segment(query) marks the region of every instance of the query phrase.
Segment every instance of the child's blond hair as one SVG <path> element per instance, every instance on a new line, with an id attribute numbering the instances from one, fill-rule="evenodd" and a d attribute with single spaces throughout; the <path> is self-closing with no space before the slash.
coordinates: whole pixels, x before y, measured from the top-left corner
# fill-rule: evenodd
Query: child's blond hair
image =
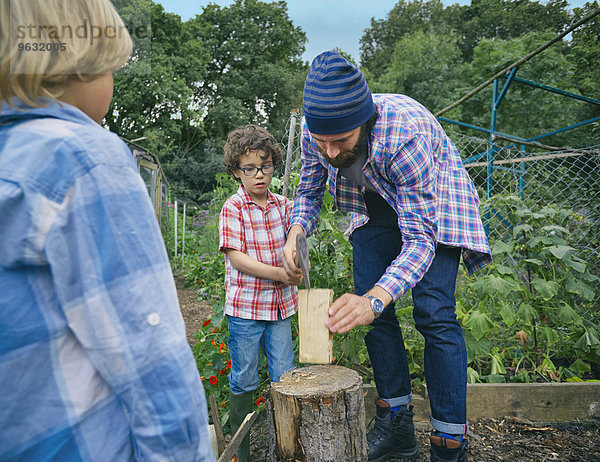
<path id="1" fill-rule="evenodd" d="M 41 97 L 56 99 L 61 95 L 64 83 L 71 77 L 86 81 L 92 80 L 101 74 L 113 73 L 125 64 L 131 52 L 132 40 L 121 18 L 109 0 L 0 0 L 0 102 L 5 101 L 10 104 L 10 98 L 17 97 L 32 106 L 42 106 Z"/>

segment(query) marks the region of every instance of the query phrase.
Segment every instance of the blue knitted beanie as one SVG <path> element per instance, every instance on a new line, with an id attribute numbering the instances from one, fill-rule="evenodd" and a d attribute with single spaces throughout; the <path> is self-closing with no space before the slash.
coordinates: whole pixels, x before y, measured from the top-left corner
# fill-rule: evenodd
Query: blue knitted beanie
<path id="1" fill-rule="evenodd" d="M 310 132 L 316 134 L 336 134 L 348 132 L 363 124 L 375 113 L 375 107 L 371 93 L 363 76 L 356 66 L 348 61 L 337 52 L 327 51 L 319 55 L 313 60 L 305 82 L 303 97 L 303 109 L 307 125 Z"/>

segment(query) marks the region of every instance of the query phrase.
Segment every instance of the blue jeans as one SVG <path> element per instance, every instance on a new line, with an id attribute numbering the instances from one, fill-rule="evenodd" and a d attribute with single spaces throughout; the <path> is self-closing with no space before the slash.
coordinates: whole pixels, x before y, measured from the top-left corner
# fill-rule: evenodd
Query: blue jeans
<path id="1" fill-rule="evenodd" d="M 466 385 L 467 353 L 461 327 L 456 317 L 454 292 L 461 253 L 461 248 L 438 245 L 432 264 L 422 279 L 412 290 L 414 324 L 425 340 L 424 354 L 425 376 L 431 411 L 431 424 L 438 431 L 454 434 L 466 433 Z M 370 217 L 367 224 L 355 230 L 352 235 L 355 293 L 361 295 L 373 287 L 400 252 L 402 245 L 402 236 L 397 224 L 397 214 L 378 194 L 366 193 L 365 198 Z M 407 358 L 401 328 L 395 313 L 395 303 L 386 306 L 383 313 L 372 322 L 373 329 L 366 335 L 365 340 L 372 366 L 378 395 L 392 406 L 407 404 L 412 400 L 411 384 Z"/>
<path id="2" fill-rule="evenodd" d="M 258 364 L 259 358 L 259 344 L 266 358 L 269 375 L 273 382 L 278 382 L 283 373 L 294 368 L 294 353 L 291 332 L 291 317 L 274 321 L 260 321 L 244 319 L 227 315 L 229 332 L 228 345 L 231 358 L 231 372 L 229 376 L 229 385 L 233 393 L 238 394 L 256 390 L 259 384 Z"/>

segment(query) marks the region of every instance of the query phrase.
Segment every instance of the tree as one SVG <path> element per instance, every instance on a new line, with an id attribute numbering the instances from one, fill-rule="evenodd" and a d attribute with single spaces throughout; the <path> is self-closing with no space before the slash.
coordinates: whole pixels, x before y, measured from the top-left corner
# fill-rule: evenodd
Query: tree
<path id="1" fill-rule="evenodd" d="M 126 24 L 132 24 L 128 29 L 139 31 L 142 27 L 151 26 L 148 38 L 152 48 L 144 48 L 146 38 L 133 34 L 134 44 L 133 57 L 125 68 L 116 74 L 114 97 L 107 121 L 108 127 L 127 138 L 147 137 L 147 148 L 158 153 L 171 149 L 189 149 L 199 142 L 201 135 L 201 114 L 197 111 L 191 88 L 193 82 L 201 78 L 205 72 L 208 55 L 200 42 L 193 40 L 179 16 L 164 12 L 163 8 L 149 0 L 127 0 L 116 4 Z"/>
<path id="2" fill-rule="evenodd" d="M 460 6 L 456 4 L 446 9 L 445 14 L 448 22 L 461 38 L 460 46 L 464 56 L 468 60 L 477 44 L 484 38 L 506 40 L 520 36 L 526 33 L 550 31 L 556 35 L 565 29 L 570 21 L 570 17 L 567 0 L 551 0 L 544 4 L 537 1 L 523 0 L 473 0 L 470 5 Z"/>
<path id="3" fill-rule="evenodd" d="M 598 39 L 600 35 L 600 14 L 596 16 L 572 32 L 572 41 L 570 42 L 568 58 L 573 64 L 577 71 L 573 77 L 572 84 L 582 95 L 600 100 L 600 80 L 599 76 L 600 62 L 600 43 Z M 579 120 L 586 120 L 600 116 L 600 106 L 589 104 L 579 106 Z M 588 2 L 583 8 L 575 8 L 574 13 L 574 20 L 580 19 L 600 7 L 598 1 Z M 580 130 L 590 138 L 597 140 L 600 133 L 600 123 L 596 122 Z"/>
<path id="4" fill-rule="evenodd" d="M 301 58 L 306 37 L 302 31 L 293 25 L 287 14 L 286 2 L 265 3 L 257 0 L 237 0 L 229 7 L 221 7 L 212 3 L 205 7 L 202 13 L 189 21 L 189 29 L 195 40 L 204 44 L 211 57 L 204 79 L 194 87 L 195 98 L 206 108 L 205 125 L 209 135 L 223 140 L 230 130 L 241 124 L 256 123 L 263 125 L 278 134 L 282 134 L 289 110 L 300 101 L 302 82 L 305 71 Z"/>
<path id="5" fill-rule="evenodd" d="M 573 124 L 582 120 L 579 115 L 580 109 L 585 103 L 539 89 L 513 82 L 499 108 L 497 130 L 506 133 L 526 138 L 545 133 Z M 471 87 L 475 86 L 552 38 L 553 32 L 533 33 L 509 40 L 491 39 L 483 39 L 474 50 L 472 63 L 466 65 L 463 74 L 471 77 L 467 80 Z M 560 42 L 540 53 L 524 64 L 518 71 L 517 75 L 522 78 L 571 92 L 578 93 L 573 84 L 577 70 L 567 57 L 568 43 Z M 486 127 L 490 127 L 492 85 L 464 103 L 463 114 L 468 115 L 463 121 Z M 583 139 L 574 132 L 567 132 L 540 140 L 545 143 L 560 146 L 588 146 L 595 143 L 590 139 Z M 500 78 L 500 89 L 506 80 Z"/>
<path id="6" fill-rule="evenodd" d="M 299 105 L 305 69 L 300 57 L 306 40 L 304 33 L 289 21 L 285 2 L 267 4 L 256 0 L 239 0 L 228 9 L 212 4 L 189 22 L 182 22 L 179 16 L 165 12 L 163 8 L 151 0 L 115 0 L 116 5 L 130 31 L 148 30 L 148 38 L 132 34 L 135 44 L 133 56 L 126 68 L 115 76 L 115 97 L 106 122 L 111 129 L 129 139 L 145 137 L 144 146 L 159 156 L 175 196 L 193 202 L 214 185 L 215 173 L 222 171 L 222 149 L 227 133 L 236 126 L 252 122 L 265 125 L 276 134 L 283 134 L 290 109 Z"/>
<path id="7" fill-rule="evenodd" d="M 530 32 L 541 32 L 549 30 L 556 34 L 565 29 L 570 21 L 567 0 L 551 0 L 545 5 L 536 1 L 524 0 L 473 0 L 470 5 L 462 5 L 455 4 L 445 8 L 440 0 L 432 0 L 425 2 L 418 0 L 410 2 L 400 0 L 384 20 L 371 20 L 371 27 L 366 29 L 361 41 L 361 63 L 373 75 L 378 78 L 387 70 L 389 59 L 395 49 L 397 42 L 404 37 L 411 37 L 416 32 L 429 30 L 441 35 L 454 31 L 459 39 L 458 44 L 466 62 L 471 59 L 473 49 L 484 38 L 497 38 L 506 40 Z"/>
<path id="8" fill-rule="evenodd" d="M 454 33 L 438 34 L 433 31 L 418 31 L 409 36 L 404 36 L 397 42 L 388 67 L 380 80 L 373 83 L 372 90 L 379 92 L 401 93 L 412 97 L 433 111 L 442 108 L 453 101 L 456 90 L 456 84 L 459 80 L 458 72 L 463 59 L 457 44 L 457 37 Z"/>
<path id="9" fill-rule="evenodd" d="M 361 46 L 361 65 L 377 80 L 388 69 L 389 58 L 395 51 L 397 42 L 404 37 L 410 37 L 413 33 L 427 29 L 436 29 L 441 32 L 448 29 L 443 14 L 444 7 L 441 0 L 434 0 L 426 1 L 418 0 L 412 1 L 400 0 L 389 13 L 386 19 L 380 20 L 371 19 L 371 27 L 366 29 L 360 40 Z"/>

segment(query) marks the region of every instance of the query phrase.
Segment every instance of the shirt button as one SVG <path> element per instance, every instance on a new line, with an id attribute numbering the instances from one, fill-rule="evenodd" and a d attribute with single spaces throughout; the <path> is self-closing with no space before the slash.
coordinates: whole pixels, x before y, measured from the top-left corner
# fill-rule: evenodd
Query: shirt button
<path id="1" fill-rule="evenodd" d="M 152 326 L 157 326 L 160 322 L 160 314 L 155 312 L 148 315 L 147 320 L 148 324 Z"/>

